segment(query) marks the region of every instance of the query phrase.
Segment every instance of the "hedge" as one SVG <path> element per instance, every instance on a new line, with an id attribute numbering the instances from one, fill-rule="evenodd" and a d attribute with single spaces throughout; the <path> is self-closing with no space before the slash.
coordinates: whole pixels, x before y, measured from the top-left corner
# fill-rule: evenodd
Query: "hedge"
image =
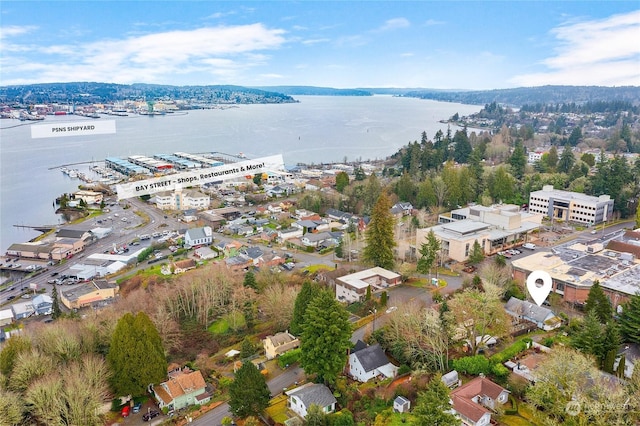
<path id="1" fill-rule="evenodd" d="M 286 368 L 286 367 L 295 363 L 299 360 L 301 353 L 301 349 L 297 348 L 286 352 L 278 357 L 278 365 L 282 368 Z"/>
<path id="2" fill-rule="evenodd" d="M 509 360 L 520 353 L 526 350 L 528 345 L 532 340 L 529 338 L 524 338 L 515 342 L 510 346 L 504 349 L 504 350 L 493 355 L 490 359 L 492 364 L 501 364 Z"/>
<path id="3" fill-rule="evenodd" d="M 491 371 L 491 364 L 489 360 L 485 356 L 481 355 L 472 356 L 464 357 L 454 360 L 453 363 L 454 369 L 458 371 L 466 374 L 475 375 L 483 374 L 488 375 Z"/>

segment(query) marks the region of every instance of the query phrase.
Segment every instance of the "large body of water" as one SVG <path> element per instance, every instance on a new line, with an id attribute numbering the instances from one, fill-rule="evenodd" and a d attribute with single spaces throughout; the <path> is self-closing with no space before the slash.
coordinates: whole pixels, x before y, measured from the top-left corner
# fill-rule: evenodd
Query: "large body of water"
<path id="1" fill-rule="evenodd" d="M 1 120 L 0 142 L 0 253 L 4 253 L 12 243 L 27 241 L 37 236 L 39 232 L 16 227 L 12 225 L 47 225 L 60 223 L 52 204 L 56 196 L 76 190 L 80 180 L 71 179 L 53 167 L 80 162 L 101 161 L 108 157 L 125 157 L 131 155 L 169 154 L 180 151 L 195 153 L 204 152 L 243 153 L 250 159 L 282 153 L 285 164 L 334 162 L 381 159 L 391 155 L 408 142 L 419 140 L 424 130 L 431 139 L 439 129 L 446 131 L 446 125 L 438 122 L 455 114 L 466 115 L 479 111 L 481 107 L 416 99 L 385 96 L 361 97 L 339 97 L 299 96 L 300 103 L 275 105 L 242 105 L 237 108 L 192 111 L 153 117 L 132 115 L 127 117 L 104 117 L 116 120 L 116 134 L 87 137 L 74 136 L 40 139 L 31 139 L 30 125 L 13 120 Z M 79 117 L 49 117 L 46 122 L 94 121 Z"/>

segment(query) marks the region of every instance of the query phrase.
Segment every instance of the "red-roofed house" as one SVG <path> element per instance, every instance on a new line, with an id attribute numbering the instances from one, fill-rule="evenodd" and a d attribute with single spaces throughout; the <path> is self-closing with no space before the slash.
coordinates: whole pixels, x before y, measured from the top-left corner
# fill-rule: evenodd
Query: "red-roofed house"
<path id="1" fill-rule="evenodd" d="M 156 386 L 152 386 L 153 394 L 159 405 L 160 409 L 167 407 L 169 411 L 178 410 L 191 405 L 197 404 L 201 405 L 210 401 L 211 395 L 206 392 L 206 385 L 203 377 L 200 371 L 192 371 L 187 368 L 182 369 L 182 370 L 171 372 L 168 380 Z"/>
<path id="2" fill-rule="evenodd" d="M 503 404 L 507 402 L 509 391 L 503 388 L 485 377 L 478 377 L 464 385 L 452 391 L 450 395 L 451 403 L 455 413 L 461 420 L 464 425 L 473 426 L 480 426 L 489 425 L 491 421 L 491 410 L 495 409 L 496 404 Z"/>

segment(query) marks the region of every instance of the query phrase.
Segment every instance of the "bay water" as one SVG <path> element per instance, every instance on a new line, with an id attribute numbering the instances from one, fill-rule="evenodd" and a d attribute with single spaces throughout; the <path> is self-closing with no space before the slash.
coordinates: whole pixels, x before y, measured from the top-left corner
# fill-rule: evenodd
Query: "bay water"
<path id="1" fill-rule="evenodd" d="M 7 119 L 0 121 L 0 253 L 4 253 L 11 244 L 28 241 L 39 235 L 37 231 L 15 227 L 14 225 L 56 225 L 64 220 L 55 213 L 54 201 L 60 194 L 74 192 L 82 182 L 68 177 L 58 167 L 82 162 L 70 167 L 88 173 L 92 162 L 100 163 L 107 157 L 126 157 L 132 155 L 170 154 L 179 151 L 193 153 L 216 152 L 235 155 L 242 153 L 250 159 L 282 153 L 286 166 L 300 163 L 313 164 L 386 158 L 408 143 L 420 140 L 423 130 L 431 140 L 438 130 L 447 131 L 447 124 L 438 122 L 455 114 L 468 115 L 479 111 L 481 107 L 477 106 L 389 96 L 351 97 L 296 96 L 300 103 L 267 105 L 242 105 L 224 109 L 194 110 L 159 116 L 130 115 L 125 117 L 101 116 L 100 120 L 116 120 L 116 134 L 31 139 L 31 126 L 42 122 L 22 122 Z M 47 116 L 46 123 L 91 122 L 97 120 L 73 116 Z"/>

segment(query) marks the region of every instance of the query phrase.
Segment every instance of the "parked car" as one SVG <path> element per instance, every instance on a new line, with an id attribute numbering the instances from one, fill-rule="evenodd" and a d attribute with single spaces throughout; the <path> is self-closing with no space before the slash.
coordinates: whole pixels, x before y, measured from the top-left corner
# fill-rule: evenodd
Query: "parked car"
<path id="1" fill-rule="evenodd" d="M 132 411 L 134 414 L 139 413 L 143 403 L 139 402 L 135 404 Z"/>
<path id="2" fill-rule="evenodd" d="M 150 410 L 149 412 L 144 414 L 142 418 L 144 422 L 145 421 L 148 421 L 160 415 L 160 412 L 156 410 Z"/>
<path id="3" fill-rule="evenodd" d="M 128 417 L 130 413 L 130 409 L 129 405 L 127 405 L 123 407 L 121 413 L 122 417 Z"/>

